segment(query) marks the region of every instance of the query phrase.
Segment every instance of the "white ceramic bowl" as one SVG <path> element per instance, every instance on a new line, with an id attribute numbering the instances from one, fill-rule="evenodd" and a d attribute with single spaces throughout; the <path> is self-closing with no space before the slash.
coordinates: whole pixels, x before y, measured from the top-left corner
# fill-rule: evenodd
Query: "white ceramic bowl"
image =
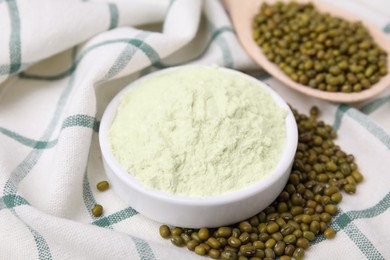
<path id="1" fill-rule="evenodd" d="M 290 172 L 297 145 L 298 137 L 296 122 L 290 108 L 282 98 L 266 84 L 252 77 L 237 71 L 224 68 L 219 68 L 239 77 L 243 77 L 255 82 L 270 93 L 278 105 L 289 111 L 285 120 L 287 132 L 287 139 L 284 151 L 276 169 L 269 176 L 257 183 L 244 189 L 224 195 L 209 197 L 192 197 L 178 196 L 166 193 L 146 187 L 123 168 L 114 156 L 111 150 L 109 140 L 109 131 L 117 109 L 122 97 L 132 88 L 137 86 L 142 81 L 148 78 L 157 76 L 180 67 L 174 67 L 149 74 L 133 82 L 118 93 L 108 106 L 105 111 L 100 124 L 99 138 L 105 171 L 113 189 L 123 201 L 140 213 L 149 218 L 164 224 L 189 228 L 214 227 L 232 224 L 247 219 L 258 213 L 274 201 L 286 185 Z"/>

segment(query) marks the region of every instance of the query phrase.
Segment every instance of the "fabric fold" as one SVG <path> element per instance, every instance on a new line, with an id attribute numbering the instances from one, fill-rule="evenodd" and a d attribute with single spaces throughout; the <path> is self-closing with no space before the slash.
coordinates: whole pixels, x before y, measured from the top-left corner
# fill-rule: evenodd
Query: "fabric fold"
<path id="1" fill-rule="evenodd" d="M 158 230 L 160 223 L 149 220 L 124 203 L 111 189 L 100 193 L 95 186 L 98 182 L 107 179 L 103 167 L 98 139 L 99 123 L 105 107 L 118 92 L 134 80 L 151 72 L 177 65 L 196 64 L 216 65 L 244 71 L 267 83 L 292 106 L 307 115 L 311 106 L 319 106 L 321 119 L 338 131 L 338 137 L 335 141 L 344 150 L 354 155 L 365 180 L 354 195 L 346 195 L 340 205 L 340 212 L 331 224 L 338 232 L 334 240 L 318 238 L 306 252 L 306 259 L 390 259 L 388 230 L 385 228 L 390 218 L 389 174 L 390 162 L 390 122 L 387 115 L 390 108 L 390 89 L 373 100 L 353 105 L 335 104 L 307 97 L 291 90 L 257 66 L 240 45 L 228 16 L 220 2 L 216 0 L 128 0 L 55 1 L 43 0 L 30 1 L 8 0 L 0 3 L 0 259 L 200 259 L 197 255 L 187 249 L 174 247 L 170 242 L 159 237 Z M 333 4 L 351 10 L 390 33 L 390 15 L 378 9 L 389 10 L 390 5 L 384 1 L 345 0 Z M 96 202 L 104 206 L 103 216 L 94 217 L 91 211 Z"/>

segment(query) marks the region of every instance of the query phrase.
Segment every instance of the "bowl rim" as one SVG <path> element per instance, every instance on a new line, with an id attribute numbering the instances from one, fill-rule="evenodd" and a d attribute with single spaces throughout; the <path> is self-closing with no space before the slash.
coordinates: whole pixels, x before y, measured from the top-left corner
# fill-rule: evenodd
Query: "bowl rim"
<path id="1" fill-rule="evenodd" d="M 266 83 L 240 71 L 223 67 L 216 67 L 222 71 L 233 74 L 255 83 L 270 93 L 277 105 L 287 110 L 285 122 L 286 128 L 286 140 L 285 147 L 276 168 L 267 176 L 258 182 L 238 190 L 219 195 L 209 196 L 188 196 L 172 194 L 148 187 L 129 173 L 119 162 L 112 153 L 109 138 L 109 131 L 116 114 L 117 108 L 121 101 L 123 96 L 146 80 L 178 69 L 191 67 L 212 68 L 217 66 L 203 65 L 181 65 L 167 68 L 150 73 L 131 82 L 115 95 L 104 111 L 100 124 L 99 131 L 99 138 L 100 148 L 103 158 L 113 172 L 121 181 L 135 190 L 157 200 L 167 202 L 174 203 L 178 205 L 199 206 L 204 206 L 217 205 L 244 200 L 265 190 L 280 180 L 286 173 L 293 161 L 298 143 L 298 134 L 297 125 L 292 110 L 282 97 Z"/>

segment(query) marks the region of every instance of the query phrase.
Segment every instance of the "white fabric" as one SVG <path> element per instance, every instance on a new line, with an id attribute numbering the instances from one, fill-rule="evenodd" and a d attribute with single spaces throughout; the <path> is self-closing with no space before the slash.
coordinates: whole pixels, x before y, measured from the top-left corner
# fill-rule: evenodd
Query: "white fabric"
<path id="1" fill-rule="evenodd" d="M 170 1 L 164 0 L 98 1 L 0 0 L 0 259 L 203 259 L 186 249 L 173 246 L 170 242 L 159 237 L 158 228 L 160 224 L 146 218 L 124 204 L 111 189 L 104 192 L 97 191 L 96 183 L 106 178 L 102 165 L 96 130 L 105 107 L 118 91 L 135 79 L 152 71 L 172 65 L 187 64 L 213 64 L 261 74 L 261 69 L 250 60 L 238 43 L 226 12 L 218 1 L 182 0 Z M 333 240 L 317 240 L 306 252 L 306 259 L 390 259 L 389 237 L 390 213 L 390 174 L 390 122 L 388 115 L 390 108 L 390 89 L 374 100 L 354 107 L 312 99 L 292 91 L 270 76 L 265 80 L 294 107 L 307 114 L 311 106 L 316 105 L 322 110 L 321 119 L 335 128 L 340 136 L 336 141 L 345 151 L 354 154 L 365 179 L 354 196 L 345 195 L 340 205 L 341 212 L 331 225 L 339 232 Z M 388 32 L 390 27 L 390 1 L 347 0 L 339 1 L 323 0 L 354 12 Z M 91 215 L 91 210 L 96 201 L 104 206 L 104 216 L 96 218 Z"/>

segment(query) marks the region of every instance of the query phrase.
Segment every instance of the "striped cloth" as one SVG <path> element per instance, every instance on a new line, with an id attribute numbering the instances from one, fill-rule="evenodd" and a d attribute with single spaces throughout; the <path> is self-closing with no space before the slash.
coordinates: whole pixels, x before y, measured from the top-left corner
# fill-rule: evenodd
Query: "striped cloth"
<path id="1" fill-rule="evenodd" d="M 306 259 L 390 259 L 390 150 L 390 89 L 376 99 L 354 107 L 342 104 L 335 104 L 308 98 L 290 90 L 264 72 L 251 61 L 240 47 L 226 13 L 217 0 L 128 0 L 93 1 L 81 0 L 56 1 L 44 0 L 27 1 L 17 0 L 0 0 L 0 259 L 203 259 L 185 249 L 175 247 L 158 236 L 159 224 L 146 218 L 122 202 L 112 190 L 98 192 L 95 183 L 106 179 L 102 164 L 97 135 L 99 123 L 103 110 L 114 95 L 131 81 L 152 71 L 178 64 L 213 64 L 247 71 L 251 69 L 257 72 L 258 78 L 267 82 L 293 106 L 303 113 L 307 113 L 312 105 L 316 105 L 322 110 L 321 119 L 332 125 L 339 133 L 338 143 L 346 152 L 354 154 L 365 179 L 354 196 L 345 196 L 340 206 L 340 211 L 331 224 L 338 234 L 333 240 L 317 239 L 306 253 Z M 323 0 L 352 11 L 390 33 L 390 5 L 389 1 L 351 0 L 336 1 Z M 90 212 L 96 201 L 105 206 L 104 214 L 96 219 Z"/>

